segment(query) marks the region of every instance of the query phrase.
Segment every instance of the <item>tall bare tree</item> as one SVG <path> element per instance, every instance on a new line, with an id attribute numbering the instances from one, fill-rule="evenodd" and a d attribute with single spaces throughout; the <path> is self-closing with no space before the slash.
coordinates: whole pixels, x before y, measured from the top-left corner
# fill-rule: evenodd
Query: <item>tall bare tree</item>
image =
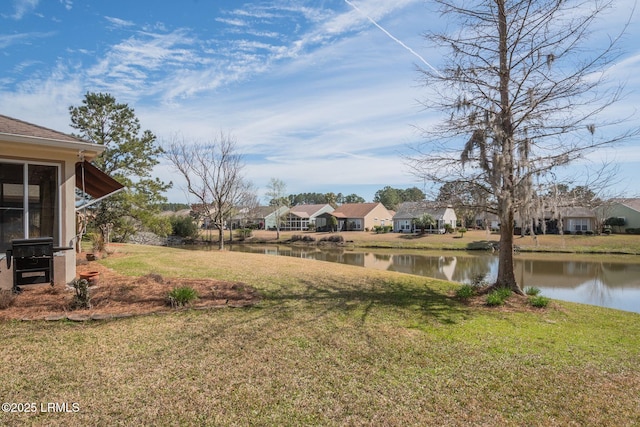
<path id="1" fill-rule="evenodd" d="M 286 191 L 286 185 L 284 181 L 276 178 L 271 178 L 267 188 L 266 196 L 269 200 L 269 205 L 275 207 L 276 223 L 276 228 L 277 234 L 276 239 L 279 240 L 280 236 L 280 228 L 283 215 L 283 208 L 289 207 L 289 199 L 285 197 Z"/>
<path id="2" fill-rule="evenodd" d="M 186 181 L 186 189 L 189 195 L 195 198 L 205 217 L 209 219 L 213 225 L 218 230 L 219 250 L 224 249 L 224 232 L 225 224 L 239 206 L 243 206 L 248 201 L 255 197 L 251 183 L 244 178 L 242 171 L 244 164 L 241 155 L 237 153 L 236 142 L 230 135 L 222 133 L 211 142 L 203 144 L 199 143 L 192 143 L 174 138 L 165 149 L 166 156 Z"/>
<path id="3" fill-rule="evenodd" d="M 624 118 L 608 120 L 600 113 L 620 99 L 621 85 L 607 85 L 606 70 L 617 58 L 616 43 L 624 29 L 617 35 L 590 39 L 592 23 L 614 5 L 612 0 L 435 0 L 445 16 L 454 18 L 459 24 L 454 32 L 427 35 L 436 45 L 450 52 L 441 70 L 429 69 L 422 70 L 428 89 L 435 91 L 424 105 L 444 112 L 446 118 L 436 127 L 425 131 L 426 141 L 408 161 L 415 173 L 424 179 L 441 183 L 461 181 L 477 186 L 480 193 L 486 193 L 500 219 L 500 251 L 496 287 L 507 287 L 518 293 L 523 293 L 515 279 L 513 262 L 514 222 L 516 214 L 530 207 L 536 186 L 552 171 L 568 164 L 604 146 L 612 144 L 638 133 L 636 129 L 619 130 Z"/>

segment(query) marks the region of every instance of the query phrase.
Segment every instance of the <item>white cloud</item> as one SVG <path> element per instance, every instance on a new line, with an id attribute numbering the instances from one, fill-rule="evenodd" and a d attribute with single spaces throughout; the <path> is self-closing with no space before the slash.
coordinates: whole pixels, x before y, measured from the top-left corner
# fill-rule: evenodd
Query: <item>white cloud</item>
<path id="1" fill-rule="evenodd" d="M 73 6 L 73 1 L 71 0 L 60 0 L 60 3 L 64 6 L 66 10 L 71 10 Z"/>
<path id="2" fill-rule="evenodd" d="M 25 15 L 35 10 L 38 5 L 39 0 L 14 0 L 14 13 L 12 16 L 13 19 L 18 20 L 22 19 Z"/>
<path id="3" fill-rule="evenodd" d="M 20 45 L 28 43 L 35 39 L 47 38 L 53 36 L 56 32 L 28 32 L 24 33 L 21 33 L 9 35 L 0 35 L 0 49 L 5 49 L 11 46 L 16 45 Z"/>
<path id="4" fill-rule="evenodd" d="M 136 24 L 134 22 L 125 20 L 118 18 L 107 16 L 105 16 L 105 19 L 115 27 L 132 27 Z"/>

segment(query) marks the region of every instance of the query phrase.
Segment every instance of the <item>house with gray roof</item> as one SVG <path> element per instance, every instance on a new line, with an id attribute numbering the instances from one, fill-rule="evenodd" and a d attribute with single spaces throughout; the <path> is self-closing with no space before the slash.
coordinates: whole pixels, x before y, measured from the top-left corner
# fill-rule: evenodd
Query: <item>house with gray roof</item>
<path id="1" fill-rule="evenodd" d="M 421 201 L 417 202 L 404 202 L 399 205 L 397 211 L 393 217 L 393 232 L 412 233 L 416 231 L 414 220 L 421 217 L 426 214 L 430 215 L 437 223 L 430 229 L 425 230 L 426 232 L 443 234 L 448 226 L 452 228 L 456 228 L 457 217 L 454 210 L 451 206 L 438 204 L 430 201 Z"/>
<path id="2" fill-rule="evenodd" d="M 323 228 L 327 226 L 327 218 L 320 215 L 326 213 L 330 213 L 334 211 L 334 208 L 328 204 L 305 204 L 290 207 L 288 211 L 283 218 L 284 223 L 282 229 L 283 230 L 297 230 L 302 231 L 318 227 Z"/>

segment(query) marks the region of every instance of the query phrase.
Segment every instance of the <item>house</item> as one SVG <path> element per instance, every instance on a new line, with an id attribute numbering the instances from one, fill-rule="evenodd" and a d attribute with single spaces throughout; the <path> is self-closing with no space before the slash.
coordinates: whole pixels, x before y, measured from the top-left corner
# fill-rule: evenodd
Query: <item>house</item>
<path id="1" fill-rule="evenodd" d="M 559 209 L 559 215 L 562 219 L 563 231 L 564 234 L 581 234 L 587 232 L 595 232 L 597 229 L 597 220 L 596 215 L 592 209 L 584 207 L 565 207 Z"/>
<path id="2" fill-rule="evenodd" d="M 69 135 L 9 117 L 0 115 L 0 260 L 0 289 L 13 289 L 15 261 L 8 268 L 6 260 L 8 251 L 12 249 L 14 240 L 45 238 L 53 238 L 53 283 L 67 284 L 73 281 L 76 275 L 76 252 L 73 247 L 77 244 L 76 212 L 123 188 L 118 182 L 88 163 L 104 150 L 103 146 L 90 143 Z M 85 195 L 77 207 L 76 202 L 76 189 L 83 191 Z"/>
<path id="3" fill-rule="evenodd" d="M 399 205 L 396 213 L 393 217 L 393 231 L 397 232 L 412 233 L 416 231 L 413 220 L 427 214 L 434 219 L 436 223 L 432 228 L 424 231 L 435 233 L 439 233 L 443 234 L 448 226 L 452 228 L 456 227 L 457 218 L 454 209 L 450 206 L 444 206 L 428 201 L 422 201 L 418 202 L 404 202 Z"/>
<path id="4" fill-rule="evenodd" d="M 284 218 L 289 209 L 287 206 L 276 207 L 274 206 L 259 206 L 250 210 L 245 216 L 246 222 L 245 226 L 253 226 L 259 229 L 275 229 L 279 219 L 282 228 Z"/>
<path id="5" fill-rule="evenodd" d="M 624 221 L 624 225 L 612 227 L 614 232 L 625 232 L 626 229 L 640 229 L 640 198 L 620 198 L 618 199 L 614 199 L 611 203 L 599 207 L 595 210 L 599 220 L 604 221 L 609 218 L 620 218 Z"/>
<path id="6" fill-rule="evenodd" d="M 385 208 L 382 203 L 353 203 L 351 204 L 343 204 L 330 213 L 326 213 L 319 215 L 318 219 L 323 218 L 326 222 L 327 226 L 315 228 L 319 231 L 330 231 L 331 227 L 331 217 L 335 218 L 337 222 L 337 231 L 361 231 L 370 230 L 377 226 L 392 225 L 393 213 Z"/>
<path id="7" fill-rule="evenodd" d="M 307 204 L 303 205 L 297 205 L 290 208 L 283 218 L 284 222 L 282 229 L 285 230 L 307 230 L 311 227 L 312 228 L 319 227 L 323 228 L 327 226 L 327 218 L 319 216 L 325 213 L 329 213 L 334 211 L 334 208 L 328 204 Z"/>

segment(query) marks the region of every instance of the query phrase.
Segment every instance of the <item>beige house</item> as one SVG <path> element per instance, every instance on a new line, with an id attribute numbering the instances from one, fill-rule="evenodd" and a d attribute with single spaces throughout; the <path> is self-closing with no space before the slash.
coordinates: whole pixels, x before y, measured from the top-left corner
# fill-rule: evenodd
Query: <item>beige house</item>
<path id="1" fill-rule="evenodd" d="M 360 231 L 371 230 L 376 226 L 393 226 L 393 212 L 384 207 L 383 203 L 354 203 L 352 204 L 344 204 L 335 209 L 333 212 L 321 214 L 318 218 L 326 218 L 327 228 L 331 222 L 327 219 L 332 216 L 337 219 L 337 231 Z M 318 232 L 324 229 L 317 227 Z"/>
<path id="2" fill-rule="evenodd" d="M 13 289 L 15 262 L 9 267 L 7 254 L 11 253 L 14 243 L 20 241 L 29 243 L 31 239 L 53 238 L 53 273 L 51 282 L 64 284 L 72 282 L 76 275 L 76 205 L 76 188 L 83 190 L 88 197 L 81 199 L 86 207 L 89 199 L 95 201 L 123 188 L 117 182 L 88 163 L 105 149 L 101 146 L 87 142 L 66 134 L 5 116 L 0 115 L 0 289 Z"/>

